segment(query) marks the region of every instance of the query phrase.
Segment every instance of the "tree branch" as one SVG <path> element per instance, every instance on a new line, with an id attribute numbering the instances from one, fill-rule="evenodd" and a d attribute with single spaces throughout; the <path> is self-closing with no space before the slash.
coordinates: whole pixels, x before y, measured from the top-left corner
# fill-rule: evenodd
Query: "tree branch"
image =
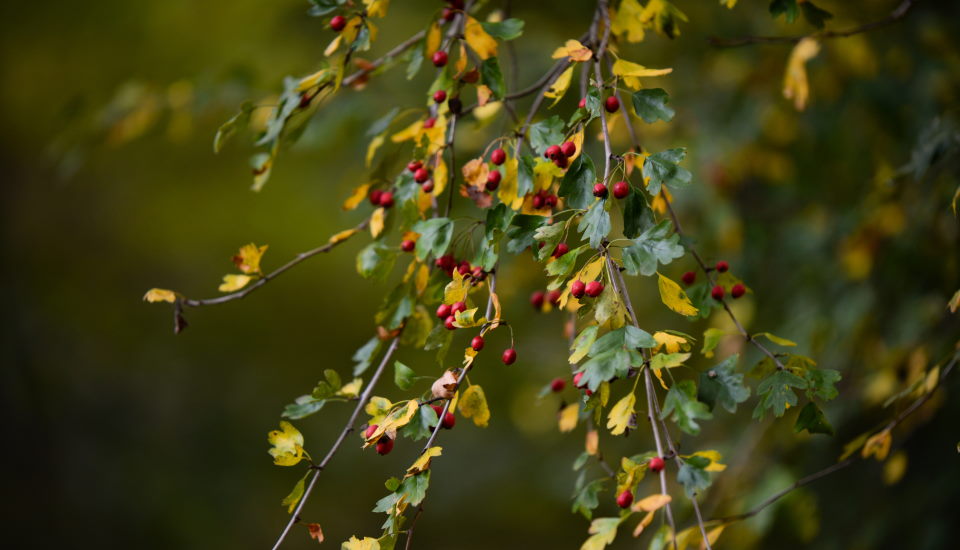
<path id="1" fill-rule="evenodd" d="M 906 16 L 909 11 L 918 0 L 903 0 L 892 12 L 882 19 L 845 30 L 837 31 L 823 31 L 803 35 L 787 36 L 750 36 L 728 39 L 713 37 L 709 38 L 707 42 L 716 47 L 728 48 L 761 43 L 797 43 L 805 38 L 826 39 L 847 37 L 869 31 L 895 23 Z"/>

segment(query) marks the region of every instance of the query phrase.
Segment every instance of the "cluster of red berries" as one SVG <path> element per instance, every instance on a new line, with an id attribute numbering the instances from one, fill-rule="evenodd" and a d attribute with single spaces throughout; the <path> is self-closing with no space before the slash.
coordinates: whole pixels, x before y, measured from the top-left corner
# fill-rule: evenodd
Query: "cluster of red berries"
<path id="1" fill-rule="evenodd" d="M 443 319 L 445 328 L 449 330 L 454 330 L 458 328 L 455 324 L 456 318 L 456 314 L 466 310 L 466 304 L 462 300 L 453 304 L 441 304 L 436 311 L 436 315 L 439 319 Z M 513 364 L 517 358 L 517 354 L 515 349 L 511 347 L 505 350 L 502 354 L 501 359 L 504 364 L 509 365 Z M 475 351 L 479 352 L 485 347 L 485 340 L 482 335 L 477 335 L 472 338 L 470 346 Z"/>
<path id="2" fill-rule="evenodd" d="M 407 166 L 408 171 L 412 173 L 415 182 L 421 185 L 423 192 L 428 193 L 432 192 L 435 187 L 431 178 L 432 175 L 430 170 L 424 166 L 423 162 L 419 160 L 409 162 Z"/>
<path id="3" fill-rule="evenodd" d="M 746 288 L 744 284 L 738 282 L 731 286 L 730 291 L 731 296 L 735 299 L 742 297 L 746 292 Z M 714 300 L 719 301 L 723 299 L 725 295 L 725 288 L 718 284 L 711 289 L 711 296 Z M 687 271 L 680 278 L 686 286 L 691 286 L 696 281 L 696 273 L 692 271 Z M 717 272 L 722 273 L 729 271 L 729 263 L 721 260 L 716 263 L 714 268 Z"/>
<path id="4" fill-rule="evenodd" d="M 493 169 L 488 172 L 487 180 L 485 186 L 487 191 L 493 191 L 497 189 L 502 179 L 502 173 L 497 169 Z M 498 148 L 490 153 L 490 162 L 496 166 L 502 165 L 506 160 L 506 153 L 502 148 Z"/>
<path id="5" fill-rule="evenodd" d="M 566 168 L 568 165 L 568 159 L 577 153 L 577 149 L 576 144 L 568 140 L 561 145 L 551 145 L 544 151 L 544 157 L 553 161 L 555 165 L 561 168 Z"/>
<path id="6" fill-rule="evenodd" d="M 559 199 L 557 195 L 553 194 L 549 191 L 544 189 L 537 192 L 532 199 L 532 207 L 537 210 L 544 208 L 554 208 L 557 206 Z"/>
<path id="7" fill-rule="evenodd" d="M 456 15 L 457 11 L 464 9 L 464 0 L 447 0 L 448 6 L 443 8 L 441 17 L 443 21 L 448 22 L 452 21 Z"/>
<path id="8" fill-rule="evenodd" d="M 585 283 L 579 280 L 577 280 L 570 284 L 570 294 L 575 298 L 580 299 L 585 295 L 592 298 L 598 297 L 604 291 L 604 286 L 602 282 L 598 281 L 592 281 Z"/>
<path id="9" fill-rule="evenodd" d="M 394 205 L 395 201 L 393 192 L 388 190 L 378 190 L 377 189 L 370 191 L 368 198 L 371 204 L 385 208 L 389 208 Z"/>
<path id="10" fill-rule="evenodd" d="M 446 272 L 448 276 L 452 277 L 454 269 L 465 278 L 471 278 L 478 282 L 484 280 L 488 273 L 480 266 L 473 266 L 468 262 L 464 260 L 458 262 L 452 255 L 448 254 L 436 259 L 434 263 L 436 267 Z"/>
<path id="11" fill-rule="evenodd" d="M 530 297 L 530 302 L 535 310 L 540 311 L 543 309 L 544 304 L 548 302 L 554 306 L 559 305 L 562 294 L 560 290 L 555 289 L 546 292 L 539 290 L 532 293 Z"/>

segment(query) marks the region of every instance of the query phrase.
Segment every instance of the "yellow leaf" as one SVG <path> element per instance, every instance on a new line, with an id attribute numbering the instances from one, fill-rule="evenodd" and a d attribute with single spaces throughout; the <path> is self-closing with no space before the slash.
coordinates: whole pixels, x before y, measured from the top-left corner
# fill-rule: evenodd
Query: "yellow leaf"
<path id="1" fill-rule="evenodd" d="M 480 22 L 467 15 L 464 30 L 464 35 L 467 43 L 476 54 L 482 59 L 487 59 L 497 55 L 497 41 L 487 33 L 483 28 Z"/>
<path id="2" fill-rule="evenodd" d="M 432 458 L 442 454 L 442 447 L 438 446 L 434 446 L 429 448 L 419 456 L 415 462 L 408 468 L 405 477 L 409 477 L 420 473 L 428 469 Z"/>
<path id="3" fill-rule="evenodd" d="M 783 94 L 786 99 L 792 99 L 796 110 L 801 111 L 805 109 L 809 98 L 809 86 L 806 68 L 806 63 L 817 55 L 820 49 L 819 43 L 814 38 L 806 37 L 799 41 L 792 51 L 788 61 L 784 82 Z"/>
<path id="4" fill-rule="evenodd" d="M 568 139 L 575 144 L 576 148 L 576 152 L 572 156 L 568 157 L 568 161 L 572 162 L 574 160 L 579 156 L 582 150 L 584 139 L 584 131 L 582 125 L 580 129 Z"/>
<path id="5" fill-rule="evenodd" d="M 538 158 L 534 167 L 534 184 L 535 190 L 540 191 L 547 190 L 551 188 L 555 178 L 563 177 L 564 173 L 563 169 L 558 167 L 551 161 L 542 158 Z"/>
<path id="6" fill-rule="evenodd" d="M 623 434 L 628 426 L 631 419 L 636 401 L 635 393 L 631 392 L 616 403 L 610 410 L 606 427 L 611 430 L 611 435 L 618 435 Z"/>
<path id="7" fill-rule="evenodd" d="M 349 238 L 354 235 L 357 231 L 357 229 L 349 229 L 337 233 L 329 238 L 329 243 L 336 244 L 341 242 Z"/>
<path id="8" fill-rule="evenodd" d="M 865 443 L 861 452 L 863 458 L 869 458 L 872 454 L 879 461 L 883 461 L 887 456 L 889 452 L 892 440 L 890 431 L 887 428 L 871 437 Z"/>
<path id="9" fill-rule="evenodd" d="M 647 512 L 638 524 L 634 530 L 632 534 L 635 539 L 640 536 L 647 526 L 649 526 L 653 519 L 655 514 L 654 512 Z"/>
<path id="10" fill-rule="evenodd" d="M 960 289 L 959 288 L 955 294 L 952 297 L 948 303 L 948 308 L 951 313 L 956 313 L 960 307 Z"/>
<path id="11" fill-rule="evenodd" d="M 761 336 L 765 337 L 772 342 L 778 345 L 788 347 L 793 347 L 797 345 L 796 343 L 790 340 L 780 337 L 768 332 L 762 332 L 754 335 L 754 337 Z"/>
<path id="12" fill-rule="evenodd" d="M 894 485 L 902 478 L 906 471 L 907 467 L 907 455 L 904 451 L 900 450 L 894 453 L 884 464 L 882 476 L 884 484 L 889 485 Z"/>
<path id="13" fill-rule="evenodd" d="M 366 12 L 369 17 L 385 17 L 389 4 L 389 0 L 364 0 L 364 3 L 367 7 Z"/>
<path id="14" fill-rule="evenodd" d="M 569 57 L 571 61 L 578 62 L 582 62 L 590 60 L 593 55 L 591 50 L 576 40 L 571 39 L 566 41 L 564 46 L 558 48 L 553 52 L 552 57 L 554 59 L 560 59 L 565 57 Z"/>
<path id="15" fill-rule="evenodd" d="M 143 298 L 146 301 L 151 303 L 164 302 L 174 303 L 176 299 L 176 293 L 170 290 L 157 288 L 154 288 L 147 291 Z"/>
<path id="16" fill-rule="evenodd" d="M 370 537 L 365 537 L 361 540 L 355 536 L 351 536 L 349 540 L 341 544 L 341 550 L 380 550 L 380 545 L 378 540 Z"/>
<path id="17" fill-rule="evenodd" d="M 367 183 L 357 187 L 350 196 L 344 202 L 342 206 L 342 210 L 349 211 L 354 210 L 367 196 L 371 184 Z"/>
<path id="18" fill-rule="evenodd" d="M 369 144 L 367 150 L 365 160 L 366 167 L 370 167 L 371 164 L 376 152 L 379 148 L 385 141 L 385 136 L 381 134 L 374 137 Z"/>
<path id="19" fill-rule="evenodd" d="M 522 204 L 522 197 L 518 197 L 518 160 L 515 158 L 509 158 L 504 164 L 505 172 L 498 191 L 498 198 L 506 205 L 514 210 L 518 209 Z"/>
<path id="20" fill-rule="evenodd" d="M 643 87 L 639 79 L 641 77 L 652 77 L 666 75 L 672 72 L 673 68 L 657 69 L 653 69 L 621 59 L 617 59 L 614 63 L 612 69 L 613 74 L 621 77 L 627 87 L 638 90 Z"/>
<path id="21" fill-rule="evenodd" d="M 328 57 L 334 53 L 338 49 L 341 42 L 343 38 L 343 35 L 337 35 L 329 44 L 324 51 L 324 56 Z"/>
<path id="22" fill-rule="evenodd" d="M 487 86 L 482 84 L 478 86 L 476 91 L 478 100 L 478 106 L 482 107 L 487 104 L 493 95 L 493 91 Z"/>
<path id="23" fill-rule="evenodd" d="M 489 171 L 487 164 L 482 157 L 478 157 L 469 161 L 462 166 L 462 174 L 466 182 L 475 187 L 481 188 L 485 187 L 486 182 Z"/>
<path id="24" fill-rule="evenodd" d="M 569 432 L 575 429 L 577 424 L 579 409 L 580 408 L 578 403 L 575 403 L 568 405 L 561 410 L 558 415 L 558 424 L 560 432 Z"/>
<path id="25" fill-rule="evenodd" d="M 551 108 L 554 105 L 564 96 L 570 85 L 574 68 L 572 64 L 557 78 L 548 90 L 544 92 L 544 97 L 554 98 L 554 102 L 551 104 Z"/>
<path id="26" fill-rule="evenodd" d="M 444 290 L 444 298 L 443 303 L 450 305 L 461 301 L 465 301 L 470 287 L 469 280 L 465 279 L 462 274 L 460 274 L 458 270 L 454 270 L 452 276 L 451 282 L 447 284 Z"/>
<path id="27" fill-rule="evenodd" d="M 330 71 L 327 67 L 318 71 L 301 79 L 296 90 L 301 93 L 310 89 L 318 85 L 322 81 L 324 80 Z"/>
<path id="28" fill-rule="evenodd" d="M 261 273 L 260 261 L 268 246 L 257 247 L 255 244 L 251 243 L 241 247 L 237 255 L 233 256 L 232 261 L 242 273 L 248 274 Z"/>
<path id="29" fill-rule="evenodd" d="M 661 298 L 663 304 L 673 311 L 682 315 L 689 316 L 697 314 L 699 310 L 694 306 L 685 292 L 677 283 L 666 277 L 658 273 L 658 285 Z"/>
<path id="30" fill-rule="evenodd" d="M 377 238 L 383 231 L 385 223 L 386 209 L 382 207 L 380 207 L 375 210 L 371 216 L 369 226 L 373 238 Z"/>
<path id="31" fill-rule="evenodd" d="M 707 458 L 711 462 L 704 469 L 705 471 L 712 472 L 717 472 L 724 471 L 727 466 L 720 463 L 722 456 L 717 450 L 707 450 L 705 451 L 699 451 L 689 455 L 680 455 L 684 458 L 688 458 L 697 456 Z"/>
<path id="32" fill-rule="evenodd" d="M 658 345 L 651 351 L 660 351 L 662 347 L 665 353 L 675 353 L 681 351 L 681 348 L 688 348 L 686 339 L 682 336 L 676 335 L 662 331 L 652 334 Z"/>
<path id="33" fill-rule="evenodd" d="M 455 74 L 454 79 L 459 79 L 464 73 L 466 69 L 468 60 L 466 49 L 463 43 L 461 41 L 459 49 L 459 55 L 456 62 L 455 67 Z"/>
<path id="34" fill-rule="evenodd" d="M 732 9 L 736 4 L 738 0 L 721 0 L 721 4 L 728 8 L 728 9 Z"/>
<path id="35" fill-rule="evenodd" d="M 418 294 L 422 294 L 426 288 L 428 283 L 430 274 L 429 269 L 426 265 L 420 265 L 417 271 L 415 282 L 415 287 Z"/>
<path id="36" fill-rule="evenodd" d="M 429 28 L 426 36 L 424 57 L 428 59 L 439 49 L 442 39 L 441 29 L 438 22 L 434 21 Z"/>
<path id="37" fill-rule="evenodd" d="M 479 121 L 483 122 L 491 118 L 497 114 L 502 107 L 502 102 L 497 101 L 495 102 L 490 102 L 485 105 L 479 105 L 473 109 L 473 116 Z"/>
<path id="38" fill-rule="evenodd" d="M 253 278 L 251 276 L 247 275 L 228 274 L 223 277 L 223 283 L 217 288 L 221 292 L 231 292 L 239 290 L 246 286 Z"/>
<path id="39" fill-rule="evenodd" d="M 490 413 L 483 389 L 478 385 L 474 384 L 465 390 L 460 398 L 459 406 L 461 414 L 467 418 L 472 418 L 474 424 L 480 427 L 487 427 L 490 417 Z"/>
<path id="40" fill-rule="evenodd" d="M 585 446 L 585 450 L 587 454 L 593 456 L 597 455 L 598 451 L 598 432 L 594 429 L 589 429 L 586 434 Z"/>
<path id="41" fill-rule="evenodd" d="M 274 464 L 284 466 L 291 466 L 299 463 L 303 456 L 303 447 L 304 439 L 301 433 L 290 423 L 286 421 L 281 421 L 280 426 L 281 430 L 274 430 L 268 433 L 268 441 L 273 447 L 268 451 L 270 455 L 274 457 Z"/>
<path id="42" fill-rule="evenodd" d="M 632 506 L 632 510 L 638 512 L 642 511 L 649 512 L 655 512 L 672 501 L 672 497 L 668 494 L 653 494 L 635 502 Z"/>
<path id="43" fill-rule="evenodd" d="M 391 136 L 391 141 L 395 143 L 399 143 L 413 139 L 420 135 L 421 131 L 423 128 L 423 120 L 417 120 L 402 130 L 397 132 Z"/>
<path id="44" fill-rule="evenodd" d="M 360 378 L 354 378 L 351 382 L 342 386 L 336 393 L 336 395 L 352 398 L 358 397 L 364 381 Z"/>
<path id="45" fill-rule="evenodd" d="M 642 41 L 645 35 L 644 29 L 640 19 L 642 8 L 637 0 L 622 0 L 619 7 L 611 18 L 611 31 L 618 36 L 625 36 L 627 41 L 634 43 Z"/>
<path id="46" fill-rule="evenodd" d="M 661 192 L 655 196 L 651 204 L 651 209 L 660 214 L 666 213 L 668 203 L 672 203 L 672 195 L 666 187 L 661 187 Z M 649 177 L 645 181 L 645 185 L 649 182 Z"/>
<path id="47" fill-rule="evenodd" d="M 376 442 L 381 436 L 386 435 L 392 439 L 396 439 L 396 431 L 402 427 L 409 423 L 418 410 L 419 406 L 417 400 L 413 399 L 406 402 L 406 404 L 395 408 L 381 420 L 377 428 L 366 440 L 365 446 L 368 446 Z"/>

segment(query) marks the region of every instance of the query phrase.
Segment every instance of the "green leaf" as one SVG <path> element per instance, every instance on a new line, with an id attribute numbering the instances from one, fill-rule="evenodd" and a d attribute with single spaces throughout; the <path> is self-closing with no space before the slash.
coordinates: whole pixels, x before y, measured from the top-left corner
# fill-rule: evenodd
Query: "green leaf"
<path id="1" fill-rule="evenodd" d="M 799 11 L 797 0 L 772 0 L 769 7 L 769 10 L 774 19 L 781 15 L 784 15 L 787 23 L 792 23 L 795 21 Z"/>
<path id="2" fill-rule="evenodd" d="M 722 338 L 727 333 L 723 330 L 718 328 L 709 328 L 704 331 L 703 342 L 701 353 L 707 358 L 712 358 L 714 354 L 714 351 L 719 344 Z M 696 306 L 696 301 L 694 301 L 694 302 Z"/>
<path id="3" fill-rule="evenodd" d="M 676 113 L 672 108 L 668 107 L 669 97 L 666 91 L 660 88 L 651 88 L 649 89 L 643 89 L 634 93 L 632 97 L 633 105 L 636 113 L 647 123 L 652 123 L 658 120 L 671 121 Z"/>
<path id="4" fill-rule="evenodd" d="M 547 218 L 542 216 L 519 214 L 512 219 L 512 227 L 507 233 L 508 240 L 506 246 L 507 251 L 513 254 L 518 254 L 527 248 L 535 244 L 534 234 L 538 228 L 547 222 Z"/>
<path id="5" fill-rule="evenodd" d="M 592 325 L 583 329 L 575 339 L 570 348 L 572 352 L 568 360 L 572 364 L 578 362 L 587 355 L 596 340 L 599 327 L 596 325 Z"/>
<path id="6" fill-rule="evenodd" d="M 424 57 L 423 48 L 421 47 L 417 47 L 410 50 L 408 65 L 406 71 L 406 78 L 409 80 L 413 79 L 419 71 L 422 65 Z"/>
<path id="7" fill-rule="evenodd" d="M 809 384 L 807 392 L 808 397 L 814 396 L 822 400 L 827 401 L 834 399 L 838 395 L 838 391 L 834 385 L 843 378 L 838 370 L 826 369 L 808 368 L 804 373 L 804 377 Z"/>
<path id="8" fill-rule="evenodd" d="M 425 498 L 430 479 L 430 471 L 429 469 L 417 474 L 404 479 L 397 491 L 398 494 L 406 497 L 406 502 L 413 506 L 418 506 Z"/>
<path id="9" fill-rule="evenodd" d="M 514 18 L 510 18 L 505 20 L 497 22 L 481 22 L 482 27 L 489 35 L 502 40 L 512 40 L 518 38 L 522 34 L 524 26 L 524 21 Z"/>
<path id="10" fill-rule="evenodd" d="M 644 193 L 632 192 L 624 199 L 625 204 L 623 218 L 623 233 L 625 237 L 632 239 L 638 237 L 645 230 L 652 226 L 655 222 L 652 210 L 648 207 Z"/>
<path id="11" fill-rule="evenodd" d="M 598 494 L 604 490 L 605 478 L 601 478 L 588 483 L 574 493 L 574 499 L 571 512 L 576 513 L 580 513 L 588 520 L 592 519 L 593 510 L 599 506 Z"/>
<path id="12" fill-rule="evenodd" d="M 235 135 L 239 131 L 245 129 L 248 125 L 255 107 L 252 102 L 247 101 L 242 104 L 240 112 L 235 115 L 222 124 L 218 129 L 215 136 L 213 148 L 215 153 L 219 153 L 222 149 L 225 143 Z"/>
<path id="13" fill-rule="evenodd" d="M 433 428 L 437 425 L 438 419 L 436 411 L 430 406 L 421 406 L 416 417 L 404 426 L 401 430 L 401 434 L 405 437 L 415 440 L 427 439 L 432 433 Z"/>
<path id="14" fill-rule="evenodd" d="M 677 165 L 685 158 L 685 148 L 676 148 L 663 151 L 649 156 L 645 160 L 642 171 L 644 178 L 650 178 L 647 188 L 651 195 L 656 196 L 660 191 L 662 184 L 675 190 L 684 187 L 690 184 L 692 177 L 691 172 Z"/>
<path id="15" fill-rule="evenodd" d="M 412 226 L 411 230 L 421 235 L 417 241 L 415 250 L 417 258 L 422 261 L 432 254 L 435 258 L 443 255 L 448 247 L 452 238 L 454 228 L 454 224 L 449 218 L 434 218 L 419 221 Z"/>
<path id="16" fill-rule="evenodd" d="M 704 469 L 711 463 L 708 458 L 701 456 L 693 456 L 684 460 L 679 469 L 677 480 L 684 486 L 686 494 L 691 497 L 701 492 L 709 487 L 711 483 L 710 474 Z"/>
<path id="17" fill-rule="evenodd" d="M 486 239 L 491 240 L 497 236 L 497 232 L 503 233 L 507 230 L 516 213 L 505 204 L 500 203 L 487 211 L 485 226 L 485 235 Z"/>
<path id="18" fill-rule="evenodd" d="M 584 209 L 596 202 L 592 194 L 592 189 L 597 180 L 596 171 L 593 160 L 584 152 L 574 160 L 563 177 L 557 194 L 566 199 L 566 203 L 570 208 Z M 605 201 L 596 201 L 601 204 Z"/>
<path id="19" fill-rule="evenodd" d="M 392 330 L 400 327 L 413 311 L 416 300 L 410 293 L 410 290 L 407 285 L 401 283 L 394 288 L 384 299 L 375 315 L 374 319 L 377 324 L 382 325 L 389 330 Z"/>
<path id="20" fill-rule="evenodd" d="M 584 363 L 578 371 L 583 373 L 580 384 L 585 385 L 592 391 L 596 391 L 600 384 L 616 377 L 625 377 L 629 370 L 631 361 L 629 352 L 622 349 L 615 349 L 596 355 L 592 355 L 590 360 Z"/>
<path id="21" fill-rule="evenodd" d="M 718 403 L 732 413 L 736 412 L 737 405 L 747 400 L 750 394 L 750 389 L 743 385 L 743 374 L 734 373 L 739 356 L 736 354 L 729 357 L 719 364 L 700 375 L 700 379 L 698 399 L 708 405 L 712 410 Z"/>
<path id="22" fill-rule="evenodd" d="M 540 260 L 551 256 L 555 248 L 561 239 L 566 226 L 565 222 L 559 222 L 555 223 L 539 226 L 534 233 L 534 239 L 542 243 L 542 246 L 538 245 L 535 256 Z"/>
<path id="23" fill-rule="evenodd" d="M 392 270 L 397 256 L 397 250 L 381 241 L 375 241 L 361 250 L 357 257 L 356 265 L 358 273 L 364 278 L 380 280 L 384 280 Z"/>
<path id="24" fill-rule="evenodd" d="M 338 8 L 343 3 L 342 0 L 309 0 L 312 6 L 308 12 L 309 15 L 316 17 L 322 16 L 332 12 Z"/>
<path id="25" fill-rule="evenodd" d="M 823 29 L 827 20 L 832 19 L 833 15 L 829 12 L 817 6 L 809 1 L 798 4 L 806 21 L 818 29 Z"/>
<path id="26" fill-rule="evenodd" d="M 308 474 L 309 476 L 309 470 L 295 485 L 289 494 L 282 500 L 281 504 L 287 508 L 289 514 L 292 514 L 303 495 L 305 490 L 305 481 Z"/>
<path id="27" fill-rule="evenodd" d="M 424 349 L 428 351 L 437 350 L 437 360 L 440 365 L 443 365 L 446 356 L 451 346 L 453 332 L 446 329 L 442 323 L 438 323 L 433 329 L 427 339 Z"/>
<path id="28" fill-rule="evenodd" d="M 285 406 L 281 416 L 285 418 L 296 420 L 309 416 L 321 410 L 327 401 L 323 398 L 319 399 L 311 395 L 304 395 L 297 398 L 294 403 Z"/>
<path id="29" fill-rule="evenodd" d="M 578 225 L 578 229 L 585 239 L 588 239 L 591 247 L 598 248 L 603 240 L 608 236 L 612 228 L 609 214 L 604 207 L 605 201 L 596 201 L 590 207 L 587 212 L 581 219 Z"/>
<path id="30" fill-rule="evenodd" d="M 479 68 L 481 78 L 481 82 L 487 86 L 492 90 L 494 98 L 498 100 L 502 99 L 506 93 L 506 87 L 499 63 L 496 57 L 490 57 L 482 62 Z"/>
<path id="31" fill-rule="evenodd" d="M 557 116 L 555 115 L 547 119 L 541 121 L 530 126 L 529 131 L 529 141 L 531 146 L 538 156 L 543 154 L 547 147 L 551 145 L 558 144 L 564 139 L 564 122 Z"/>
<path id="32" fill-rule="evenodd" d="M 376 336 L 372 338 L 354 353 L 352 360 L 356 363 L 353 370 L 354 376 L 358 376 L 368 369 L 381 347 L 381 340 Z"/>
<path id="33" fill-rule="evenodd" d="M 786 410 L 787 406 L 793 406 L 797 404 L 798 400 L 797 396 L 791 388 L 806 389 L 808 385 L 806 380 L 795 375 L 785 370 L 778 370 L 771 375 L 761 381 L 757 388 L 757 392 L 760 399 L 753 413 L 754 419 L 762 419 L 767 409 L 772 410 L 777 418 L 782 416 Z"/>
<path id="34" fill-rule="evenodd" d="M 794 426 L 794 431 L 797 433 L 806 430 L 811 434 L 821 433 L 819 434 L 835 435 L 834 429 L 822 411 L 813 401 L 807 403 L 800 412 Z"/>
<path id="35" fill-rule="evenodd" d="M 594 356 L 615 349 L 622 349 L 635 350 L 639 348 L 651 348 L 657 345 L 656 340 L 648 333 L 632 325 L 629 325 L 609 332 L 595 342 L 590 348 L 589 355 Z"/>
<path id="36" fill-rule="evenodd" d="M 578 257 L 584 252 L 591 249 L 584 245 L 570 250 L 564 255 L 550 263 L 546 267 L 546 271 L 548 275 L 564 278 L 568 277 L 572 272 L 577 262 Z"/>
<path id="37" fill-rule="evenodd" d="M 414 382 L 417 374 L 407 366 L 399 361 L 395 361 L 394 366 L 395 371 L 394 374 L 394 381 L 398 388 L 402 390 L 408 390 Z"/>
<path id="38" fill-rule="evenodd" d="M 628 274 L 634 276 L 639 275 L 650 276 L 657 272 L 658 263 L 665 265 L 684 255 L 684 248 L 679 243 L 679 235 L 672 232 L 672 226 L 669 220 L 663 220 L 658 224 L 648 229 L 641 235 L 635 239 L 633 244 L 623 250 L 623 263 Z"/>
<path id="39" fill-rule="evenodd" d="M 647 550 L 668 550 L 672 548 L 671 543 L 672 538 L 671 537 L 672 532 L 669 525 L 664 524 L 657 529 L 651 539 Z"/>
<path id="40" fill-rule="evenodd" d="M 324 369 L 324 377 L 327 383 L 333 391 L 339 390 L 342 385 L 341 379 L 337 371 L 333 369 Z"/>
<path id="41" fill-rule="evenodd" d="M 517 193 L 520 198 L 529 193 L 533 192 L 535 183 L 534 174 L 535 159 L 529 155 L 523 155 L 519 158 L 518 165 L 518 189 Z"/>
<path id="42" fill-rule="evenodd" d="M 698 435 L 701 429 L 695 421 L 699 419 L 706 420 L 711 419 L 712 415 L 707 405 L 697 400 L 697 389 L 695 383 L 691 380 L 682 380 L 670 388 L 664 402 L 663 409 L 660 416 L 661 420 L 666 418 L 672 413 L 672 421 L 676 423 L 682 431 L 691 435 Z"/>

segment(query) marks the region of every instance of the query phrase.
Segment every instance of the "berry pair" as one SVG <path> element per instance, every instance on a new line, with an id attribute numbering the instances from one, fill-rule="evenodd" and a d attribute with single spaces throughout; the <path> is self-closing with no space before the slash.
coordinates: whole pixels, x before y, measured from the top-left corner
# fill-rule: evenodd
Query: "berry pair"
<path id="1" fill-rule="evenodd" d="M 567 167 L 569 158 L 576 154 L 577 150 L 576 144 L 568 140 L 561 145 L 552 145 L 547 148 L 544 153 L 545 158 L 552 160 L 556 166 L 563 168 Z"/>
<path id="2" fill-rule="evenodd" d="M 368 195 L 369 202 L 375 206 L 380 206 L 384 208 L 389 208 L 393 206 L 395 201 L 393 193 L 391 191 L 373 190 Z"/>
<path id="3" fill-rule="evenodd" d="M 579 299 L 586 295 L 593 298 L 597 297 L 604 291 L 604 286 L 602 282 L 598 281 L 592 281 L 585 283 L 579 280 L 577 280 L 570 284 L 570 294 L 575 298 Z"/>

